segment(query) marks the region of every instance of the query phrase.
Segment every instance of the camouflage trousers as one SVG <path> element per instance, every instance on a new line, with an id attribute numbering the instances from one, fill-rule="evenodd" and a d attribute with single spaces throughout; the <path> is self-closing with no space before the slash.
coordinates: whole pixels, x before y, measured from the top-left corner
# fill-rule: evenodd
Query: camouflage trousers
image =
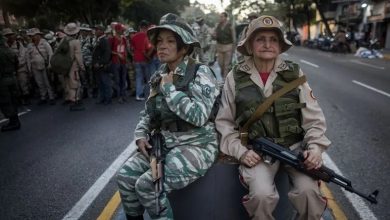
<path id="1" fill-rule="evenodd" d="M 165 174 L 164 183 L 164 191 L 159 198 L 160 204 L 163 211 L 160 213 L 156 213 L 155 208 L 155 198 L 154 189 L 149 162 L 145 156 L 138 152 L 125 163 L 117 175 L 117 179 L 123 207 L 127 215 L 134 216 L 139 216 L 144 214 L 145 208 L 152 219 L 166 220 L 173 219 L 173 213 L 167 195 L 170 191 L 181 189 L 203 176 L 213 164 L 216 158 L 218 151 L 216 142 L 210 142 L 206 147 L 183 146 L 172 148 L 166 155 L 164 169 Z"/>

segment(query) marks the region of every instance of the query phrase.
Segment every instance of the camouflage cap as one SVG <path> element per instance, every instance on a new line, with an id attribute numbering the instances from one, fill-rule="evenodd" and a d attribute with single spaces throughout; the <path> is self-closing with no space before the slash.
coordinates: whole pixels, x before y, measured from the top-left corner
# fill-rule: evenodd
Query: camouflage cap
<path id="1" fill-rule="evenodd" d="M 185 44 L 200 48 L 200 44 L 196 37 L 195 38 L 194 32 L 188 23 L 177 15 L 175 14 L 169 13 L 165 15 L 160 19 L 159 25 L 151 28 L 147 31 L 148 36 L 152 43 L 155 43 L 156 34 L 158 33 L 158 30 L 165 29 L 172 31 L 178 34 L 181 38 Z"/>
<path id="2" fill-rule="evenodd" d="M 245 33 L 245 37 L 238 43 L 237 48 L 237 49 L 241 54 L 249 56 L 248 49 L 247 50 L 248 44 L 247 46 L 248 41 L 256 31 L 263 30 L 271 30 L 276 31 L 279 37 L 281 44 L 281 53 L 282 53 L 288 50 L 292 45 L 292 43 L 284 37 L 284 34 L 282 28 L 281 22 L 274 17 L 273 16 L 263 15 L 265 16 L 260 16 L 259 18 L 252 20 L 248 26 L 247 32 Z"/>

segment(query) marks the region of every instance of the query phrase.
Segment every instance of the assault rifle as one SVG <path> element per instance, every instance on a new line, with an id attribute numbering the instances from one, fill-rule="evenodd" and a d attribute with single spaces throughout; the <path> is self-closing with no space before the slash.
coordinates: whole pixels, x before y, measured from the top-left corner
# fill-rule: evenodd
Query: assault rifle
<path id="1" fill-rule="evenodd" d="M 304 173 L 309 176 L 315 179 L 319 179 L 327 183 L 332 182 L 342 187 L 348 191 L 356 194 L 374 204 L 377 204 L 377 200 L 376 198 L 379 192 L 377 189 L 372 194 L 366 195 L 354 189 L 352 185 L 351 181 L 337 174 L 331 169 L 323 165 L 318 169 L 307 170 L 303 162 L 305 159 L 302 152 L 296 153 L 267 139 L 263 137 L 258 139 L 248 141 L 250 145 L 252 145 L 254 151 L 261 156 L 266 163 L 272 163 L 276 161 L 274 160 L 279 160 L 281 163 L 286 164 L 291 166 L 297 170 Z"/>
<path id="2" fill-rule="evenodd" d="M 150 163 L 155 191 L 155 199 L 156 213 L 158 214 L 162 212 L 163 210 L 161 206 L 159 198 L 162 193 L 163 193 L 164 189 L 163 190 L 164 178 L 164 159 L 163 155 L 162 150 L 164 143 L 164 139 L 163 135 L 159 132 L 153 132 L 151 136 L 150 137 L 150 141 L 149 141 L 152 146 L 152 147 L 149 152 L 150 159 Z"/>

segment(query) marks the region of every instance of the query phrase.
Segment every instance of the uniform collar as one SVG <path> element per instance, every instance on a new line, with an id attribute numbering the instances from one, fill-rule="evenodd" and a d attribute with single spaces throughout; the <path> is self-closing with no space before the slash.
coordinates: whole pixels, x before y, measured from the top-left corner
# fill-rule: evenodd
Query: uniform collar
<path id="1" fill-rule="evenodd" d="M 186 71 L 187 65 L 189 61 L 188 56 L 187 56 L 179 63 L 174 71 L 174 74 L 182 76 L 184 76 Z M 168 73 L 169 69 L 167 64 L 163 64 L 159 70 L 158 73 Z"/>
<path id="2" fill-rule="evenodd" d="M 254 74 L 254 73 L 258 74 L 258 72 L 256 68 L 255 69 L 254 61 L 252 56 L 245 56 L 238 69 L 249 74 Z M 276 59 L 274 67 L 272 71 L 277 72 L 288 70 L 292 67 L 282 59 L 281 60 L 280 54 Z"/>
<path id="3" fill-rule="evenodd" d="M 264 85 L 256 68 L 254 64 L 254 61 L 252 56 L 245 56 L 238 68 L 242 71 L 250 75 L 251 80 L 263 90 L 266 92 L 271 89 L 272 89 L 272 83 L 275 79 L 277 76 L 277 72 L 283 71 L 289 69 L 290 67 L 279 55 L 276 59 L 274 67 L 271 72 L 267 81 L 265 85 Z"/>

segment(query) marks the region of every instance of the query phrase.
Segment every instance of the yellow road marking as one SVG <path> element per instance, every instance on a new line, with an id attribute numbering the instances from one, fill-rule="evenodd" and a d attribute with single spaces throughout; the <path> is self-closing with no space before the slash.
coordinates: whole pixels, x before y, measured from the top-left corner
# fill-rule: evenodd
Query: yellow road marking
<path id="1" fill-rule="evenodd" d="M 326 186 L 325 182 L 322 182 L 320 187 L 321 191 L 328 201 L 328 207 L 333 215 L 334 219 L 335 220 L 346 220 L 348 219 L 343 211 L 337 203 L 332 193 L 328 187 Z"/>
<path id="2" fill-rule="evenodd" d="M 334 220 L 348 220 L 348 219 L 343 211 L 337 203 L 332 193 L 329 188 L 328 188 L 324 182 L 322 182 L 320 189 L 324 196 L 327 198 L 328 202 L 328 207 L 330 210 L 334 218 Z M 97 219 L 98 220 L 111 220 L 121 201 L 118 190 L 116 192 L 107 204 L 103 211 L 102 212 Z"/>
<path id="3" fill-rule="evenodd" d="M 121 201 L 119 193 L 119 191 L 116 191 L 116 192 L 107 204 L 103 211 L 102 212 L 97 219 L 98 220 L 110 220 L 113 216 L 119 205 Z"/>

